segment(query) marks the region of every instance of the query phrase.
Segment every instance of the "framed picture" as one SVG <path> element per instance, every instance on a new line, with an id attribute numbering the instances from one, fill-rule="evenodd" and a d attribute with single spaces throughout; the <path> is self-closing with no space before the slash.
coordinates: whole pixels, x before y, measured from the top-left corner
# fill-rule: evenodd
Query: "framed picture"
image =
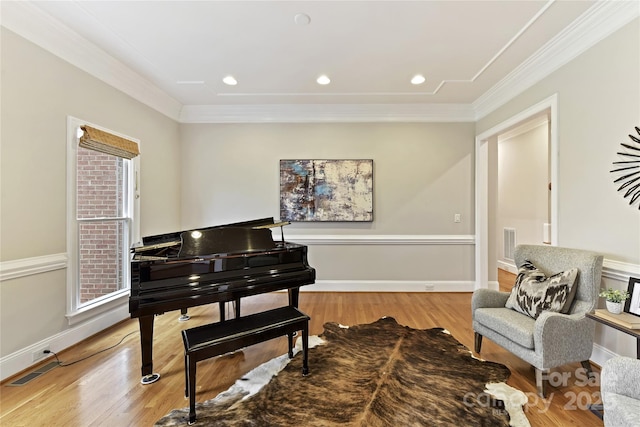
<path id="1" fill-rule="evenodd" d="M 628 287 L 628 291 L 630 295 L 630 298 L 626 300 L 624 310 L 625 312 L 636 315 L 636 316 L 640 316 L 640 278 L 636 278 L 630 277 Z"/>
<path id="2" fill-rule="evenodd" d="M 280 160 L 280 220 L 285 221 L 293 221 L 373 222 L 373 159 L 355 159 L 353 160 Z"/>

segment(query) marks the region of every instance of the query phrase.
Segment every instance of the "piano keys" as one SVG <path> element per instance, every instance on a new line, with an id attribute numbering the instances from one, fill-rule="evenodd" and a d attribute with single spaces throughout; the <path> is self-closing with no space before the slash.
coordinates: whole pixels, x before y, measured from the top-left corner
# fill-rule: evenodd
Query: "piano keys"
<path id="1" fill-rule="evenodd" d="M 188 308 L 205 304 L 218 303 L 220 307 L 220 319 L 224 322 L 224 303 L 231 301 L 236 301 L 235 315 L 240 316 L 240 301 L 242 297 L 287 289 L 289 296 L 289 304 L 297 308 L 299 296 L 299 286 L 315 283 L 315 270 L 307 264 L 307 246 L 284 241 L 274 242 L 271 229 L 286 223 L 275 223 L 272 217 L 205 228 L 145 237 L 142 246 L 132 248 L 131 273 L 131 292 L 129 300 L 130 317 L 139 319 L 142 363 L 142 384 L 154 383 L 160 376 L 154 372 L 152 359 L 154 316 L 178 309 L 185 315 Z"/>

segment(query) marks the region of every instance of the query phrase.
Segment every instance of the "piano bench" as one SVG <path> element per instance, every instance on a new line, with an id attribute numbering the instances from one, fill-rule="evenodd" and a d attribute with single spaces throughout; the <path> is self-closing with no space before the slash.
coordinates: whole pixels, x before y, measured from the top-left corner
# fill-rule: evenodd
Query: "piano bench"
<path id="1" fill-rule="evenodd" d="M 288 357 L 293 358 L 293 334 L 297 331 L 302 331 L 303 361 L 302 375 L 308 375 L 308 322 L 310 317 L 291 305 L 267 311 L 188 329 L 182 331 L 185 353 L 185 396 L 190 400 L 189 424 L 193 424 L 196 419 L 195 404 L 196 380 L 196 364 L 200 361 L 285 335 L 288 337 Z"/>

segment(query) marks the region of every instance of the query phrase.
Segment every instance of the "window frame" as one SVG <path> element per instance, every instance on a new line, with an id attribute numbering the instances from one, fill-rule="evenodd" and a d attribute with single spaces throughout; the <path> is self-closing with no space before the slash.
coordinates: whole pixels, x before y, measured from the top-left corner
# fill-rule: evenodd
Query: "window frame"
<path id="1" fill-rule="evenodd" d="M 124 261 L 123 276 L 124 288 L 104 296 L 97 298 L 90 303 L 80 304 L 79 259 L 79 235 L 78 230 L 80 222 L 77 218 L 77 155 L 79 139 L 77 133 L 78 128 L 83 125 L 87 125 L 133 141 L 140 145 L 140 141 L 136 139 L 68 115 L 67 120 L 67 249 L 68 255 L 67 278 L 67 292 L 66 317 L 70 325 L 76 324 L 98 315 L 121 307 L 127 304 L 130 293 L 130 263 L 127 256 Z M 140 240 L 140 188 L 139 184 L 140 168 L 140 155 L 129 160 L 123 159 L 128 162 L 126 182 L 128 189 L 124 206 L 125 211 L 120 219 L 125 219 L 128 224 L 128 246 Z"/>

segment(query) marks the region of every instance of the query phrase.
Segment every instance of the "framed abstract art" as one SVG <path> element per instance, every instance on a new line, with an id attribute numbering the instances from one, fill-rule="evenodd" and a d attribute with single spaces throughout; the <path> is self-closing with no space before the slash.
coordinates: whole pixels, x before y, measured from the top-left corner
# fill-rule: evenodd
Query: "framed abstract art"
<path id="1" fill-rule="evenodd" d="M 347 221 L 368 222 L 373 221 L 373 160 L 369 159 L 334 160 L 310 160 L 280 160 L 280 219 L 284 221 L 317 221 L 338 222 Z"/>

